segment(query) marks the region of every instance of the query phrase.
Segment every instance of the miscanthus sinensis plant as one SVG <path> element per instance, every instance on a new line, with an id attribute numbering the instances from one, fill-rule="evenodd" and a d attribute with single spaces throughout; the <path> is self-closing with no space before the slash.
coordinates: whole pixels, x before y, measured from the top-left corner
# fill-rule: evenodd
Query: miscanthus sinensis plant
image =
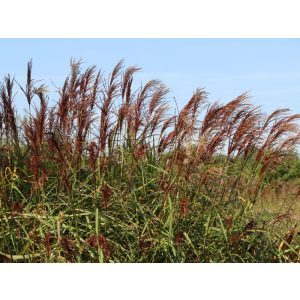
<path id="1" fill-rule="evenodd" d="M 22 87 L 9 75 L 2 79 L 0 97 L 0 261 L 11 262 L 256 262 L 298 261 L 297 224 L 288 213 L 279 214 L 257 213 L 253 208 L 261 196 L 261 192 L 268 183 L 266 179 L 294 154 L 300 139 L 298 124 L 300 114 L 293 114 L 287 109 L 279 109 L 266 116 L 260 108 L 252 105 L 247 92 L 224 104 L 209 101 L 207 92 L 198 88 L 179 112 L 173 115 L 168 95 L 169 90 L 160 80 L 152 80 L 137 88 L 133 81 L 134 76 L 140 69 L 135 66 L 124 69 L 123 60 L 117 64 L 109 76 L 97 71 L 95 66 L 82 70 L 80 62 L 71 61 L 71 72 L 58 92 L 56 103 L 49 103 L 47 87 L 32 78 L 32 63 L 28 62 L 26 86 Z M 28 104 L 27 113 L 20 118 L 14 105 L 15 90 L 22 93 Z"/>

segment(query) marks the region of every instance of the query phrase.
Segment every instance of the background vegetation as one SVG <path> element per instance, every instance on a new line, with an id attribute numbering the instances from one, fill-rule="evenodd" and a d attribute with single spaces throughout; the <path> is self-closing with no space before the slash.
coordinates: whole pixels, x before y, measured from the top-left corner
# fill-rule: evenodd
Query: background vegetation
<path id="1" fill-rule="evenodd" d="M 176 114 L 172 114 L 167 102 L 168 88 L 161 82 L 154 79 L 136 89 L 132 79 L 139 68 L 134 66 L 124 69 L 123 62 L 119 62 L 107 78 L 93 66 L 82 71 L 80 62 L 72 61 L 70 74 L 59 91 L 57 103 L 49 105 L 46 86 L 32 79 L 32 63 L 28 63 L 26 86 L 22 87 L 9 75 L 4 77 L 1 89 L 0 114 L 0 260 L 4 262 L 296 262 L 300 259 L 298 230 L 299 214 L 298 207 L 300 162 L 295 150 L 300 138 L 298 122 L 300 115 L 291 113 L 288 109 L 279 109 L 266 116 L 260 108 L 252 106 L 246 93 L 225 104 L 209 102 L 204 89 L 197 89 L 184 107 Z M 26 115 L 18 115 L 13 103 L 15 87 L 22 92 L 28 104 Z"/>

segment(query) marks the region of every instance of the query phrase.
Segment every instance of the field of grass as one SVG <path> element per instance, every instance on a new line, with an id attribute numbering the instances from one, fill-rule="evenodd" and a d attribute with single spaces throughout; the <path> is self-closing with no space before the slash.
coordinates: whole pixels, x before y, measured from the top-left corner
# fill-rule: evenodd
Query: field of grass
<path id="1" fill-rule="evenodd" d="M 70 74 L 59 91 L 57 102 L 48 102 L 47 89 L 41 82 L 32 79 L 32 64 L 28 63 L 26 86 L 21 86 L 10 75 L 3 78 L 0 93 L 0 261 L 5 262 L 298 262 L 300 258 L 300 241 L 297 227 L 300 219 L 299 199 L 300 195 L 300 162 L 295 150 L 300 141 L 299 114 L 293 114 L 287 109 L 279 109 L 266 116 L 260 107 L 253 107 L 246 92 L 226 104 L 211 103 L 203 89 L 197 89 L 181 110 L 174 114 L 169 102 L 167 86 L 157 80 L 152 80 L 137 88 L 133 81 L 134 75 L 140 68 L 134 67 L 124 68 L 123 62 L 118 63 L 109 76 L 97 71 L 95 66 L 82 70 L 80 62 L 72 61 Z M 15 91 L 23 95 L 29 106 L 25 114 L 18 114 L 14 104 Z"/>

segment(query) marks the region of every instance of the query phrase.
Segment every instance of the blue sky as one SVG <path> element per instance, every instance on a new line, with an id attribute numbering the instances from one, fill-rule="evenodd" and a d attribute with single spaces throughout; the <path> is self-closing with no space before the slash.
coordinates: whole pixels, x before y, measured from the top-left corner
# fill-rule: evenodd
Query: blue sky
<path id="1" fill-rule="evenodd" d="M 246 91 L 250 91 L 255 104 L 262 105 L 264 111 L 269 112 L 277 108 L 287 107 L 300 114 L 300 39 L 0 39 L 0 76 L 9 73 L 22 83 L 26 77 L 26 65 L 28 60 L 33 58 L 33 79 L 44 79 L 50 90 L 54 92 L 56 87 L 51 83 L 59 86 L 69 71 L 70 57 L 81 58 L 85 61 L 85 66 L 96 64 L 98 68 L 108 74 L 114 66 L 123 57 L 127 66 L 135 64 L 143 69 L 137 77 L 137 82 L 143 82 L 155 78 L 163 80 L 171 90 L 170 99 L 175 97 L 180 107 L 184 105 L 197 87 L 205 88 L 211 101 L 218 100 L 225 102 Z M 16 104 L 19 109 L 25 108 L 25 101 L 17 94 L 16 99 Z M 54 94 L 50 94 L 52 99 Z"/>

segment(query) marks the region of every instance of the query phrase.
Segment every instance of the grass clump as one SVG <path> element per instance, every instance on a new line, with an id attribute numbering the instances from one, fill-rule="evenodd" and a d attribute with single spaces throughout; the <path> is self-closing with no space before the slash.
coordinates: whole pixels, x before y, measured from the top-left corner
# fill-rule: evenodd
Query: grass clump
<path id="1" fill-rule="evenodd" d="M 278 109 L 268 116 L 250 103 L 246 92 L 226 104 L 210 103 L 204 90 L 198 88 L 184 107 L 176 114 L 170 114 L 167 86 L 156 79 L 134 90 L 133 76 L 140 69 L 136 66 L 125 69 L 121 60 L 107 78 L 93 66 L 82 71 L 80 62 L 71 61 L 71 72 L 60 89 L 57 102 L 50 106 L 47 96 L 47 88 L 32 79 L 32 62 L 28 64 L 26 87 L 20 87 L 28 104 L 28 112 L 20 120 L 13 103 L 15 80 L 8 76 L 4 78 L 1 89 L 0 114 L 0 224 L 0 261 L 11 262 L 295 262 L 299 260 L 299 239 L 297 233 L 297 220 L 292 213 L 292 207 L 281 206 L 276 212 L 262 207 L 267 191 L 273 191 L 278 185 L 278 174 L 299 174 L 293 169 L 290 173 L 282 171 L 283 166 L 296 157 L 294 150 L 300 139 L 297 123 L 300 115 L 291 113 L 286 109 Z M 295 192 L 293 200 L 299 196 Z"/>

